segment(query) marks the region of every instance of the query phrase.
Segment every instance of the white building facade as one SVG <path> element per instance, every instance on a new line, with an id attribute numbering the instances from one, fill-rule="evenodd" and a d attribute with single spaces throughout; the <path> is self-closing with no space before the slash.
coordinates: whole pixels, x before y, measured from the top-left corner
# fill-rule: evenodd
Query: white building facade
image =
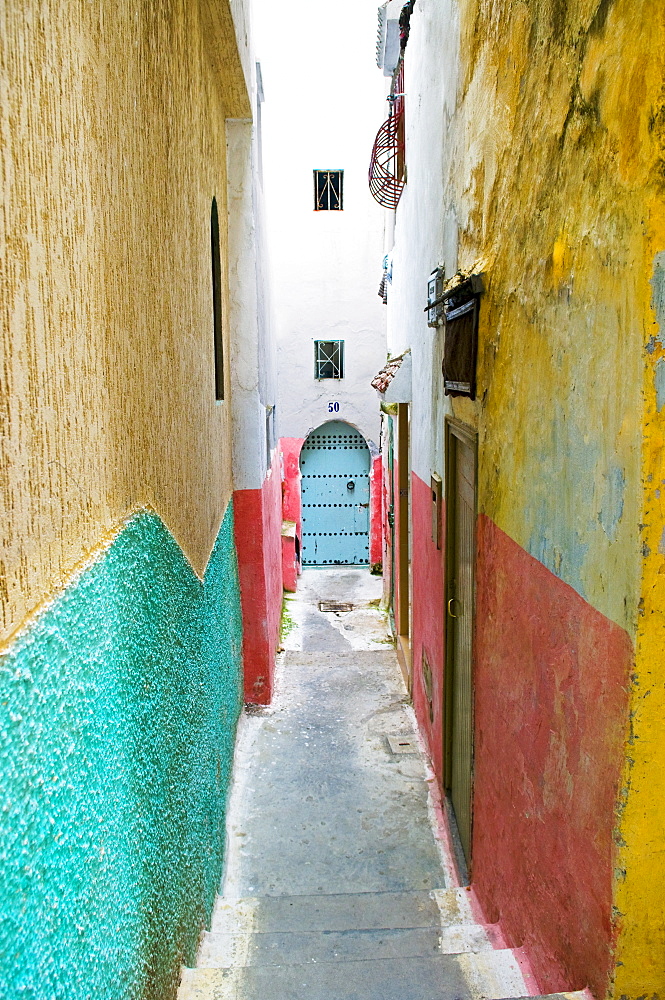
<path id="1" fill-rule="evenodd" d="M 367 446 L 370 475 L 378 475 L 379 417 L 376 396 L 369 383 L 385 357 L 384 306 L 378 292 L 382 272 L 384 218 L 368 191 L 367 174 L 370 150 L 384 89 L 372 61 L 376 35 L 376 5 L 370 0 L 357 4 L 352 16 L 332 17 L 332 9 L 298 0 L 289 7 L 288 22 L 283 9 L 265 0 L 256 0 L 257 39 L 266 99 L 263 109 L 264 177 L 278 353 L 277 425 L 282 447 L 287 538 L 293 539 L 293 556 L 301 551 L 300 451 L 307 437 L 330 421 L 336 425 L 317 439 L 332 455 L 338 435 L 350 448 L 357 430 Z M 364 480 L 338 498 L 321 496 L 317 505 L 328 504 L 331 511 L 361 507 L 367 514 Z M 311 549 L 306 562 L 379 562 L 380 546 L 370 559 L 363 559 L 361 549 L 320 557 Z M 339 540 L 360 525 L 354 511 L 354 523 L 337 523 Z M 297 36 L 299 51 L 289 58 L 283 55 Z M 287 586 L 291 555 L 287 555 L 284 580 Z M 326 478 L 325 456 L 318 477 Z M 379 500 L 378 489 L 371 502 L 373 512 Z M 325 52 L 316 40 L 326 38 Z"/>

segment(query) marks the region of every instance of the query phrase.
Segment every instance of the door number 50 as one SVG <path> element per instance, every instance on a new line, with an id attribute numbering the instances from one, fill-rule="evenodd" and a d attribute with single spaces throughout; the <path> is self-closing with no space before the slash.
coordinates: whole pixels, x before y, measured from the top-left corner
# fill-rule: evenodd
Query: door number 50
<path id="1" fill-rule="evenodd" d="M 339 402 L 329 402 L 328 405 L 328 412 L 330 413 L 335 412 L 335 413 L 339 412 Z"/>

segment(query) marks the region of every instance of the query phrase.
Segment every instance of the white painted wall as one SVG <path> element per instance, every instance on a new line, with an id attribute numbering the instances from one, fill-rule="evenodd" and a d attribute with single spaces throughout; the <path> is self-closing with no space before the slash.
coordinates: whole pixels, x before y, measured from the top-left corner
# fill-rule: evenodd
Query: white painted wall
<path id="1" fill-rule="evenodd" d="M 257 71 L 247 37 L 247 20 L 240 22 L 245 44 L 246 71 L 254 115 L 253 120 L 227 120 L 227 197 L 228 201 L 230 366 L 233 439 L 233 472 L 235 489 L 260 489 L 270 465 L 266 432 L 266 411 L 276 405 L 277 364 L 275 335 L 270 300 L 269 264 L 265 233 L 261 162 L 260 123 L 260 89 L 257 82 Z"/>
<path id="2" fill-rule="evenodd" d="M 452 276 L 457 270 L 457 221 L 453 211 L 454 151 L 451 147 L 448 125 L 455 108 L 457 90 L 459 33 L 457 7 L 453 0 L 417 0 L 411 19 L 411 29 L 405 56 L 405 100 L 407 181 L 396 214 L 392 285 L 389 289 L 388 312 L 388 342 L 391 355 L 397 355 L 411 347 L 413 368 L 413 399 L 411 409 L 412 468 L 422 480 L 428 483 L 432 471 L 443 476 L 443 420 L 451 405 L 443 395 L 442 364 L 443 337 L 441 329 L 428 328 L 426 320 L 427 282 L 431 271 L 440 264 L 445 264 L 446 276 Z"/>
<path id="3" fill-rule="evenodd" d="M 280 437 L 302 437 L 329 418 L 350 421 L 372 442 L 379 443 L 379 401 L 369 382 L 386 360 L 385 307 L 377 294 L 382 272 L 384 213 L 369 194 L 367 174 L 375 134 L 386 115 L 384 79 L 375 62 L 377 0 L 357 0 L 348 7 L 295 0 L 284 6 L 271 0 L 254 0 L 254 33 L 264 81 L 263 130 L 264 180 L 278 350 L 278 425 Z M 314 212 L 313 169 L 344 169 L 344 208 L 342 212 Z M 316 339 L 343 339 L 345 343 L 345 378 L 341 380 L 314 380 L 314 343 Z M 329 413 L 328 403 L 339 402 L 339 413 Z"/>

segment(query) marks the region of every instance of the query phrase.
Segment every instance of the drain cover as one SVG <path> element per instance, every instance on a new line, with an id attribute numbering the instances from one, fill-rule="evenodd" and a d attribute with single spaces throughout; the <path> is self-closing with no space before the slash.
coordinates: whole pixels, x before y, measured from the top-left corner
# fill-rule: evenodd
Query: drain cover
<path id="1" fill-rule="evenodd" d="M 387 735 L 388 743 L 393 754 L 418 754 L 418 748 L 415 739 L 406 735 Z"/>
<path id="2" fill-rule="evenodd" d="M 353 604 L 351 603 L 336 602 L 330 601 L 320 601 L 318 606 L 321 612 L 351 612 L 353 609 Z"/>

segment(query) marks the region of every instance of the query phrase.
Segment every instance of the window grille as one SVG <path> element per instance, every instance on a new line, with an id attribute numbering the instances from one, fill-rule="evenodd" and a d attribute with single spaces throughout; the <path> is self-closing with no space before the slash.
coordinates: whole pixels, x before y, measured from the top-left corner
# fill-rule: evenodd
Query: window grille
<path id="1" fill-rule="evenodd" d="M 343 171 L 314 170 L 314 187 L 315 211 L 339 211 L 343 209 Z"/>
<path id="2" fill-rule="evenodd" d="M 344 377 L 343 365 L 344 361 L 344 341 L 315 341 L 315 376 L 316 380 L 327 379 L 340 379 Z"/>

